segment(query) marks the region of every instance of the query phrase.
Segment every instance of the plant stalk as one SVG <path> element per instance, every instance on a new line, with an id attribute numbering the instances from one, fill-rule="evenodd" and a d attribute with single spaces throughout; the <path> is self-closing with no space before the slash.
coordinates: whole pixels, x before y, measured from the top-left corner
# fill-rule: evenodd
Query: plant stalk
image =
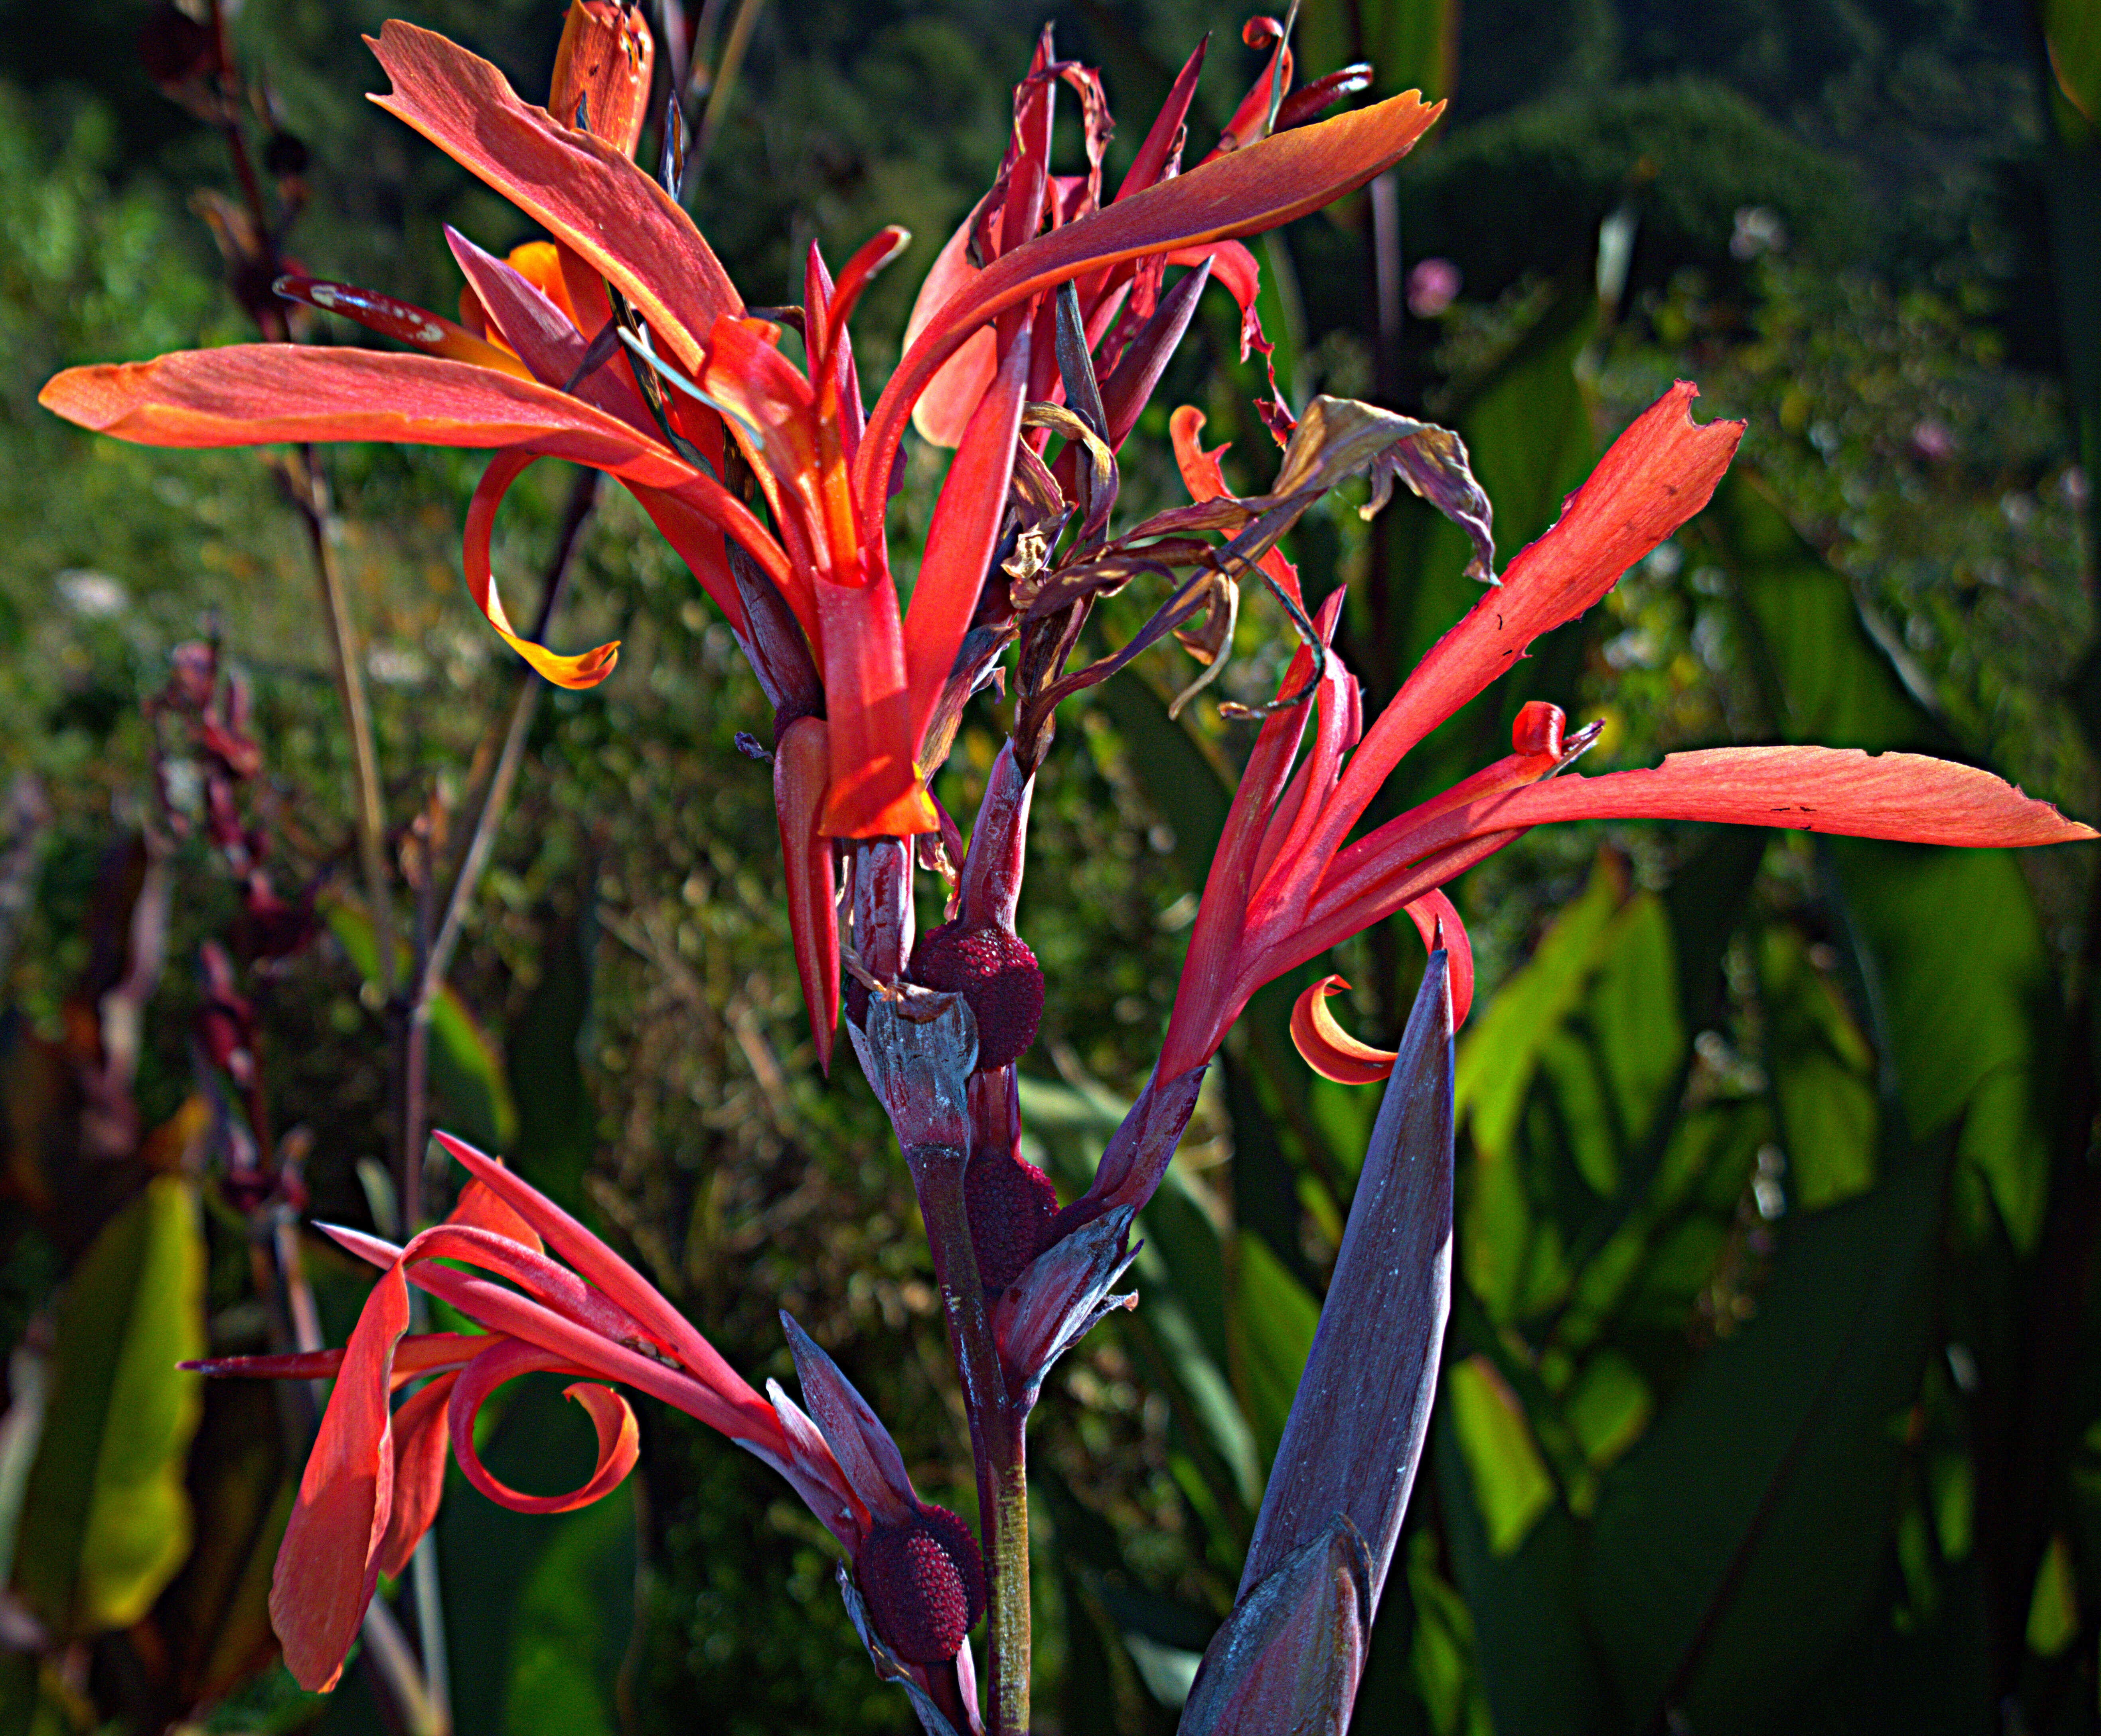
<path id="1" fill-rule="evenodd" d="M 1029 1728 L 1031 1628 L 1028 1509 L 1023 1414 L 1011 1399 L 997 1355 L 968 1226 L 962 1185 L 967 1152 L 953 1146 L 920 1146 L 909 1155 L 931 1245 L 971 1432 L 980 1495 L 981 1530 L 988 1579 L 989 1736 L 1026 1736 Z"/>

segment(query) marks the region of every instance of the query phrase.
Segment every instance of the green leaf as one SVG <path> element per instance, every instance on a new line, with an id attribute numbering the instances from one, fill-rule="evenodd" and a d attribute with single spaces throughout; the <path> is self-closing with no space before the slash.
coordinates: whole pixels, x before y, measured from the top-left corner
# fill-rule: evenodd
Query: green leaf
<path id="1" fill-rule="evenodd" d="M 204 1251 L 196 1196 L 186 1180 L 157 1176 L 99 1233 L 69 1276 L 59 1308 L 51 1385 L 41 1445 L 24 1496 L 14 1567 L 14 1588 L 55 1637 L 63 1641 L 138 1622 L 189 1553 L 191 1511 L 183 1479 L 188 1447 L 199 1417 L 199 1377 L 175 1366 L 204 1354 Z"/>
<path id="2" fill-rule="evenodd" d="M 1795 1206 L 1816 1211 L 1865 1191 L 1874 1184 L 1878 1113 L 1872 1053 L 1833 985 L 1819 974 L 1798 935 L 1790 928 L 1771 926 L 1761 936 L 1758 950 L 1761 1001 L 1767 1019 L 1766 1051 L 1782 1147 L 1788 1161 L 1787 1192 Z"/>
<path id="3" fill-rule="evenodd" d="M 590 1009 L 596 933 L 595 906 L 589 894 L 574 919 L 551 926 L 541 947 L 541 978 L 523 1011 L 507 1033 L 507 1076 L 519 1117 L 515 1163 L 543 1191 L 573 1212 L 583 1209 L 582 1182 L 596 1145 L 596 1118 L 580 1058 Z"/>
<path id="4" fill-rule="evenodd" d="M 498 1153 L 510 1151 L 519 1133 L 519 1115 L 496 1044 L 484 1031 L 455 988 L 448 984 L 440 987 L 431 1009 L 430 1083 L 442 1107 L 445 1128 L 471 1142 Z M 369 919 L 364 912 L 338 899 L 324 906 L 325 918 L 332 934 L 367 983 L 377 982 L 378 954 Z M 405 943 L 398 948 L 397 974 L 407 972 L 410 956 Z"/>
<path id="5" fill-rule="evenodd" d="M 613 1691 L 634 1623 L 635 1521 L 632 1500 L 616 1495 L 563 1517 L 553 1526 L 540 1559 L 520 1588 L 514 1619 L 505 1729 L 522 1736 L 609 1736 L 621 1729 Z"/>
<path id="6" fill-rule="evenodd" d="M 1704 1354 L 1636 1447 L 1605 1476 L 1583 1580 L 1587 1623 L 1611 1660 L 1631 1727 L 1645 1727 L 1677 1707 L 1690 1727 L 1721 1735 L 1775 1728 L 1771 1718 L 1860 1618 L 1880 1579 L 1895 1513 L 1902 1447 L 1892 1419 L 1913 1400 L 1931 1342 L 1933 1275 L 1945 1164 L 1915 1156 L 1902 1161 L 1873 1192 L 1821 1213 L 1792 1220 L 1753 1319 Z"/>
<path id="7" fill-rule="evenodd" d="M 1533 1435 L 1520 1400 L 1486 1357 L 1477 1354 L 1454 1364 L 1447 1374 L 1445 1395 L 1459 1449 L 1463 1456 L 1490 1552 L 1500 1557 L 1513 1553 L 1555 1500 L 1555 1484 Z"/>
<path id="8" fill-rule="evenodd" d="M 1253 1432 L 1264 1470 L 1272 1463 L 1310 1351 L 1320 1313 L 1320 1302 L 1281 1261 L 1261 1237 L 1241 1231 L 1233 1237 L 1228 1268 L 1227 1332 L 1234 1387 Z"/>
<path id="9" fill-rule="evenodd" d="M 1957 1155 L 1980 1173 L 2015 1247 L 2026 1252 L 2037 1245 L 2048 1195 L 2053 1124 L 2061 1107 L 2061 993 L 2028 885 L 2007 852 L 1940 850 L 1854 840 L 1829 841 L 1878 1027 L 1876 1033 L 1913 1139 L 1930 1139 L 1960 1120 Z"/>
<path id="10" fill-rule="evenodd" d="M 2090 124 L 2101 124 L 2101 11 L 2087 0 L 2042 0 L 2041 11 L 2050 64 L 2064 96 Z"/>

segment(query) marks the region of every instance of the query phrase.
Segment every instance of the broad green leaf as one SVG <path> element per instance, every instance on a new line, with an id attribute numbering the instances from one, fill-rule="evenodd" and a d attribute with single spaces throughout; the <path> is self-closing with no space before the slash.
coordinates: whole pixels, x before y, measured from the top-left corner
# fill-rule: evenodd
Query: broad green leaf
<path id="1" fill-rule="evenodd" d="M 1565 1398 L 1564 1412 L 1590 1463 L 1601 1468 L 1617 1460 L 1639 1439 L 1654 1412 L 1655 1396 L 1648 1381 L 1628 1358 L 1608 1348 L 1591 1357 Z"/>
<path id="2" fill-rule="evenodd" d="M 1610 872 L 1596 871 L 1581 896 L 1559 912 L 1524 967 L 1501 985 L 1461 1036 L 1456 1066 L 1455 1112 L 1468 1121 L 1475 1146 L 1484 1151 L 1504 1152 L 1511 1147 L 1543 1043 L 1577 1005 L 1595 963 L 1597 944 L 1624 895 Z"/>
<path id="3" fill-rule="evenodd" d="M 204 1249 L 196 1196 L 186 1180 L 157 1176 L 100 1232 L 68 1277 L 59 1307 L 51 1385 L 40 1449 L 29 1475 L 17 1533 L 13 1587 L 51 1632 L 61 1639 L 88 1636 L 138 1621 L 190 1551 L 191 1509 L 183 1481 L 187 1451 L 199 1419 L 199 1377 L 175 1366 L 204 1354 Z"/>
<path id="4" fill-rule="evenodd" d="M 2044 1554 L 2037 1575 L 2027 1623 L 2027 1638 L 2029 1649 L 2042 1658 L 2055 1658 L 2063 1653 L 2077 1637 L 2081 1625 L 2076 1579 L 2069 1539 L 2061 1532 L 2053 1537 Z"/>
<path id="5" fill-rule="evenodd" d="M 2061 996 L 2031 895 L 2018 865 L 2006 852 L 1940 850 L 1847 839 L 1828 843 L 1845 896 L 1852 935 L 1868 977 L 1885 1062 L 1893 1067 L 1899 1098 L 1913 1139 L 1931 1138 L 1960 1120 L 1957 1156 L 1977 1168 L 2017 1249 L 2035 1247 L 2048 1197 L 2052 1127 L 2061 1105 Z"/>
<path id="6" fill-rule="evenodd" d="M 1766 1018 L 1766 1056 L 1788 1168 L 1785 1188 L 1790 1203 L 1803 1209 L 1818 1210 L 1867 1190 L 1873 1184 L 1878 1120 L 1873 1054 L 1833 986 L 1820 977 L 1794 930 L 1775 925 L 1764 930 L 1758 948 L 1761 1000 Z"/>
<path id="7" fill-rule="evenodd" d="M 1894 1419 L 1913 1400 L 1931 1341 L 1934 1266 L 1945 1164 L 1915 1155 L 1900 1163 L 1873 1192 L 1821 1213 L 1792 1219 L 1753 1319 L 1705 1353 L 1631 1452 L 1605 1475 L 1583 1579 L 1586 1620 L 1610 1659 L 1631 1727 L 1645 1727 L 1675 1705 L 1692 1728 L 1721 1735 L 1775 1728 L 1771 1719 L 1861 1617 L 1880 1579 L 1896 1507 L 1901 1447 Z"/>
<path id="8" fill-rule="evenodd" d="M 2063 94 L 2091 125 L 2101 123 L 2101 11 L 2087 0 L 2043 0 L 2040 8 L 2050 63 Z"/>
<path id="9" fill-rule="evenodd" d="M 514 1619 L 505 1729 L 515 1736 L 611 1736 L 621 1728 L 613 1693 L 635 1619 L 635 1519 L 632 1500 L 616 1495 L 555 1522 L 541 1558 L 520 1589 Z"/>
<path id="10" fill-rule="evenodd" d="M 1241 1230 L 1233 1239 L 1228 1266 L 1227 1327 L 1234 1387 L 1250 1425 L 1264 1471 L 1273 1461 L 1305 1367 L 1319 1318 L 1320 1303 L 1260 1237 Z"/>
<path id="11" fill-rule="evenodd" d="M 1453 95 L 1459 22 L 1459 0 L 1360 0 L 1352 6 L 1310 6 L 1301 12 L 1293 46 L 1302 67 L 1322 72 L 1360 59 L 1370 63 L 1374 76 L 1372 92 L 1379 98 L 1418 88 L 1431 101 Z"/>
<path id="12" fill-rule="evenodd" d="M 1453 1365 L 1447 1376 L 1445 1396 L 1491 1553 L 1502 1557 L 1513 1553 L 1555 1499 L 1554 1482 L 1533 1438 L 1521 1402 L 1486 1357 L 1477 1354 Z"/>
<path id="13" fill-rule="evenodd" d="M 1687 1037 L 1680 1017 L 1677 961 L 1670 926 L 1662 903 L 1652 895 L 1638 893 L 1614 918 L 1602 948 L 1598 974 L 1584 998 L 1584 1014 L 1599 1067 L 1609 1093 L 1612 1120 L 1629 1155 L 1650 1138 L 1682 1068 Z"/>
<path id="14" fill-rule="evenodd" d="M 517 1109 L 518 1129 L 514 1161 L 537 1186 L 573 1212 L 583 1209 L 582 1182 L 596 1146 L 596 1119 L 581 1061 L 580 1049 L 590 1010 L 596 925 L 595 903 L 588 899 L 574 919 L 550 926 L 541 945 L 539 983 L 506 1036 L 506 1076 Z"/>
<path id="15" fill-rule="evenodd" d="M 510 1151 L 520 1131 L 518 1112 L 496 1044 L 481 1027 L 455 988 L 442 986 L 431 1009 L 430 1081 L 445 1117 L 445 1126 L 471 1142 L 499 1153 Z M 377 981 L 378 954 L 368 916 L 340 900 L 329 902 L 323 909 L 330 930 L 367 983 Z M 400 950 L 400 970 L 405 971 L 409 955 L 404 943 Z"/>
<path id="16" fill-rule="evenodd" d="M 1950 746 L 1947 733 L 1910 689 L 1865 625 L 1850 585 L 1800 536 L 1750 475 L 1740 467 L 1725 477 L 1698 523 L 1699 533 L 1711 539 L 1736 584 L 1736 600 L 1747 620 L 1752 665 L 1761 680 L 1780 740 L 1879 752 L 1894 749 L 1940 753 Z"/>

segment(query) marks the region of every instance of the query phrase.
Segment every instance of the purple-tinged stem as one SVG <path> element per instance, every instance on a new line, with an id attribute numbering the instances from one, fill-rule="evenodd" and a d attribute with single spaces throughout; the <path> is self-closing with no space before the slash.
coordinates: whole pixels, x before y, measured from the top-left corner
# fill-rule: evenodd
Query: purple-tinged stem
<path id="1" fill-rule="evenodd" d="M 1011 740 L 1003 745 L 992 769 L 973 829 L 961 877 L 958 920 L 966 927 L 1013 929 L 1025 862 L 1026 835 L 1033 787 L 1033 774 L 1020 769 Z"/>
<path id="2" fill-rule="evenodd" d="M 853 884 L 855 945 L 864 968 L 880 982 L 894 982 L 902 972 L 909 956 L 913 942 L 912 847 L 900 838 L 886 837 L 858 840 L 856 845 Z"/>
<path id="3" fill-rule="evenodd" d="M 933 1256 L 972 1437 L 980 1495 L 981 1531 L 988 1576 L 989 1736 L 1025 1736 L 1028 1729 L 1031 1626 L 1028 1512 L 1023 1415 L 1009 1395 L 985 1305 L 965 1208 L 963 1178 L 968 1151 L 957 1146 L 920 1146 L 907 1153 Z"/>

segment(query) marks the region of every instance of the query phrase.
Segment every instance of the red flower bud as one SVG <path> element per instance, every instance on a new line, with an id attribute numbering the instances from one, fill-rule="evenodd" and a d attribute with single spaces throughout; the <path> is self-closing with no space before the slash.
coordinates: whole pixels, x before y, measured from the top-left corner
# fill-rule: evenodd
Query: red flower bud
<path id="1" fill-rule="evenodd" d="M 565 126 L 582 126 L 631 157 L 649 108 L 653 39 L 639 9 L 625 0 L 572 0 L 555 60 L 549 106 L 550 113 Z"/>
<path id="2" fill-rule="evenodd" d="M 1045 978 L 1032 950 L 1013 930 L 997 927 L 965 929 L 961 923 L 949 923 L 927 932 L 914 946 L 909 972 L 913 981 L 923 986 L 961 994 L 975 1017 L 978 1030 L 977 1071 L 1009 1065 L 1028 1048 L 1037 1031 L 1045 1002 Z"/>
<path id="3" fill-rule="evenodd" d="M 866 1535 L 856 1557 L 855 1572 L 877 1632 L 903 1661 L 924 1666 L 942 1665 L 954 1657 L 985 1606 L 985 1592 L 980 1553 L 967 1529 L 953 1513 L 938 1506 L 926 1506 L 904 1525 L 878 1526 Z"/>
<path id="4" fill-rule="evenodd" d="M 1565 714 L 1562 709 L 1548 702 L 1535 700 L 1524 704 L 1513 722 L 1512 750 L 1515 754 L 1558 757 L 1562 753 Z"/>

